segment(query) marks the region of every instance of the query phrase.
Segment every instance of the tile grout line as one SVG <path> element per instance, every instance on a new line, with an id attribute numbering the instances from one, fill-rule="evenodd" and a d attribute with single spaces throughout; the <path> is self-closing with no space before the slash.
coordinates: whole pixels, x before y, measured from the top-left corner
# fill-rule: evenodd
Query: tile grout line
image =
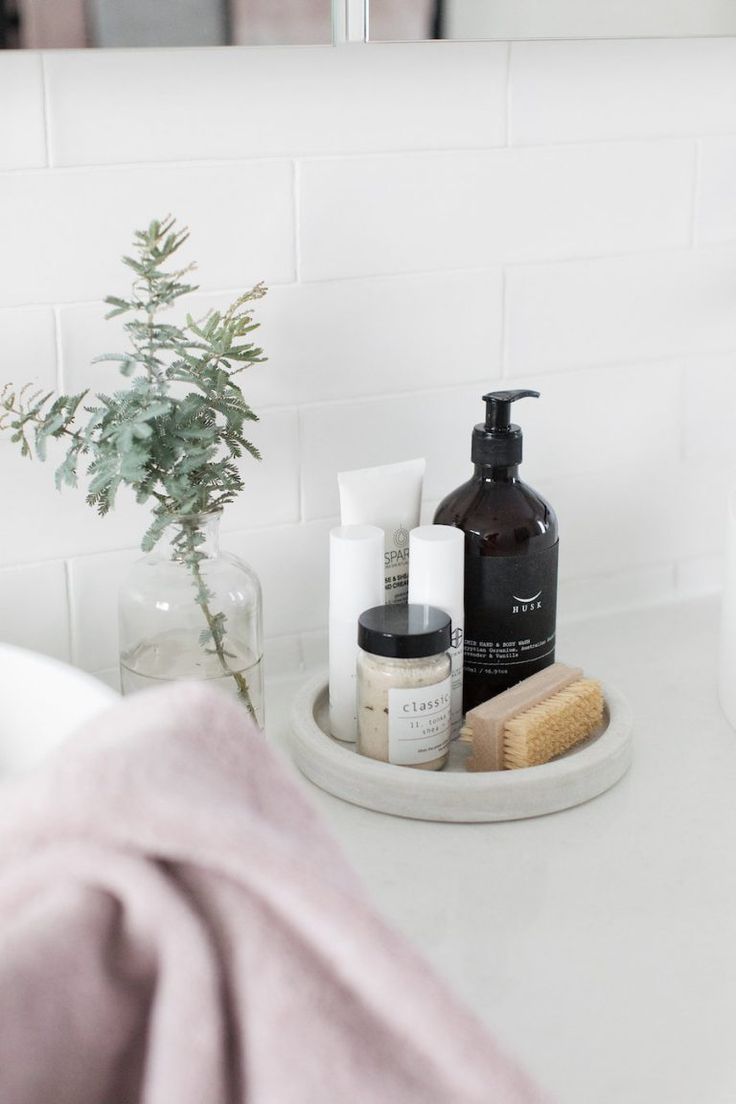
<path id="1" fill-rule="evenodd" d="M 301 169 L 299 160 L 294 158 L 292 177 L 293 199 L 293 221 L 294 243 L 295 281 L 298 285 L 301 281 L 302 260 L 301 255 Z"/>
<path id="2" fill-rule="evenodd" d="M 478 275 L 504 269 L 548 269 L 560 266 L 599 264 L 604 265 L 615 261 L 652 262 L 676 255 L 688 258 L 694 251 L 689 244 L 671 245 L 648 246 L 643 249 L 589 253 L 550 255 L 542 257 L 500 258 L 493 263 L 387 271 L 377 271 L 319 277 L 299 281 L 291 280 L 269 281 L 269 290 L 280 291 L 305 287 L 319 287 L 349 283 L 420 279 L 462 275 Z M 57 308 L 61 311 L 86 307 L 103 307 L 103 301 L 96 298 L 55 301 L 49 299 L 37 302 L 0 303 L 0 315 L 7 311 L 26 311 Z M 736 251 L 736 236 L 698 245 L 698 255 L 712 257 Z M 202 298 L 237 294 L 243 288 L 239 287 L 202 288 L 198 293 Z"/>
<path id="3" fill-rule="evenodd" d="M 311 276 L 297 284 L 293 281 L 279 285 L 283 287 L 312 287 L 342 283 L 353 283 L 361 281 L 427 277 L 439 277 L 449 275 L 487 273 L 501 268 L 525 270 L 580 265 L 603 265 L 613 262 L 631 261 L 632 263 L 653 262 L 675 256 L 690 257 L 693 252 L 688 242 L 651 245 L 641 248 L 599 250 L 592 252 L 549 254 L 542 256 L 498 256 L 493 263 L 427 267 L 419 269 L 389 270 L 376 270 L 362 272 Z M 708 242 L 697 249 L 700 255 L 714 256 L 736 251 L 736 235 L 713 242 Z"/>
<path id="4" fill-rule="evenodd" d="M 28 302 L 5 304 L 0 303 L 0 315 L 5 311 L 23 311 L 35 310 L 43 308 L 63 310 L 96 307 L 102 312 L 105 308 L 104 300 L 97 298 L 80 299 L 56 301 L 50 299 L 39 302 Z M 201 288 L 195 293 L 199 298 L 230 296 L 235 296 L 242 293 L 242 285 L 227 287 Z M 284 280 L 269 281 L 269 291 L 273 289 L 292 288 L 297 286 L 296 280 Z M 317 281 L 321 283 L 327 283 L 331 281 Z"/>
<path id="5" fill-rule="evenodd" d="M 409 389 L 345 395 L 306 400 L 289 404 L 265 404 L 261 407 L 262 413 L 306 412 L 327 407 L 354 406 L 379 402 L 457 394 L 463 391 L 469 391 L 487 383 L 488 376 L 479 376 L 450 384 L 414 387 Z M 580 376 L 597 373 L 618 373 L 628 369 L 645 370 L 655 367 L 676 366 L 681 362 L 683 353 L 665 353 L 635 357 L 631 360 L 588 361 L 584 363 L 559 365 L 546 369 L 509 373 L 502 370 L 492 378 L 516 378 L 523 375 L 541 376 L 554 380 L 561 376 Z M 718 359 L 736 354 L 736 346 L 728 349 L 700 353 L 700 357 Z"/>
<path id="6" fill-rule="evenodd" d="M 255 154 L 250 157 L 214 157 L 197 159 L 177 157 L 161 160 L 90 162 L 59 164 L 51 161 L 45 166 L 22 166 L 0 169 L 0 176 L 21 174 L 44 175 L 51 170 L 56 174 L 85 173 L 107 173 L 148 170 L 175 169 L 215 169 L 270 164 L 286 164 L 295 160 L 321 162 L 372 159 L 443 157 L 503 154 L 520 151 L 555 150 L 606 145 L 614 147 L 665 144 L 685 144 L 705 137 L 736 139 L 736 130 L 704 135 L 700 133 L 654 133 L 646 135 L 628 134 L 595 138 L 590 137 L 513 143 L 505 142 L 490 144 L 484 140 L 475 145 L 380 148 L 356 150 L 343 150 L 335 152 L 286 149 L 278 153 Z"/>
<path id="7" fill-rule="evenodd" d="M 51 147 L 50 104 L 45 55 L 42 51 L 39 56 L 41 79 L 43 120 L 45 151 L 45 165 L 44 169 L 39 171 L 45 171 L 52 168 Z"/>

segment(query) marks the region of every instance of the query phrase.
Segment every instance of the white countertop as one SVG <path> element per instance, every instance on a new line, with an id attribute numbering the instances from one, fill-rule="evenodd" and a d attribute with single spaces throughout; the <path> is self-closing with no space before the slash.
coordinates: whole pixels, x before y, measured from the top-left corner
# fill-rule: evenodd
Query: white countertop
<path id="1" fill-rule="evenodd" d="M 616 614 L 560 626 L 558 656 L 611 683 L 627 694 L 635 715 L 635 759 L 631 771 L 614 789 L 583 806 L 534 820 L 482 825 L 453 825 L 402 820 L 350 806 L 302 781 L 331 824 L 381 912 L 417 946 L 487 1024 L 499 1041 L 563 1104 L 731 1104 L 736 1098 L 736 734 L 719 711 L 715 682 L 718 606 L 711 600 Z M 275 681 L 270 688 L 268 731 L 274 742 L 284 744 L 289 704 L 302 677 Z"/>

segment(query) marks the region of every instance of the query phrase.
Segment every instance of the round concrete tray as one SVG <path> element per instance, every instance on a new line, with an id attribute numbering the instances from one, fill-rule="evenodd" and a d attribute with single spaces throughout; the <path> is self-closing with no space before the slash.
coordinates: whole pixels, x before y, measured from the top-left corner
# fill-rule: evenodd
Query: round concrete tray
<path id="1" fill-rule="evenodd" d="M 562 757 L 544 765 L 510 771 L 475 773 L 463 769 L 468 747 L 457 740 L 451 745 L 450 760 L 444 771 L 429 772 L 378 762 L 359 755 L 354 745 L 337 741 L 328 734 L 328 689 L 324 674 L 312 678 L 296 695 L 291 714 L 291 747 L 295 762 L 304 775 L 322 789 L 346 801 L 375 811 L 408 818 L 452 822 L 488 822 L 527 818 L 551 813 L 586 802 L 612 787 L 628 769 L 632 754 L 632 717 L 627 703 L 618 692 L 606 686 L 606 719 L 601 731 Z"/>

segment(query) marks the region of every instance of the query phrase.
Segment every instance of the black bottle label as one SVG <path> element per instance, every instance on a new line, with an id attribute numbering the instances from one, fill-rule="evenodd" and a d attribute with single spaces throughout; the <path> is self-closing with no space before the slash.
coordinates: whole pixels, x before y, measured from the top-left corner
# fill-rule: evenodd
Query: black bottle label
<path id="1" fill-rule="evenodd" d="M 466 558 L 465 565 L 464 711 L 468 710 L 554 662 L 555 648 L 558 549 L 557 542 L 553 547 L 527 555 L 502 557 L 486 556 Z"/>

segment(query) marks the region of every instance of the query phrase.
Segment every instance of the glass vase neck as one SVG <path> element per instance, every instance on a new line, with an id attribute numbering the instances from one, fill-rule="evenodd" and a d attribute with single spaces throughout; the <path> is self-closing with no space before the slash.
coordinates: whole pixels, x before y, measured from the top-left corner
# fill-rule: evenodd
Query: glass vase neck
<path id="1" fill-rule="evenodd" d="M 188 561 L 193 553 L 204 558 L 215 558 L 219 553 L 219 529 L 222 516 L 222 511 L 171 515 L 165 533 L 170 545 L 171 559 Z"/>

